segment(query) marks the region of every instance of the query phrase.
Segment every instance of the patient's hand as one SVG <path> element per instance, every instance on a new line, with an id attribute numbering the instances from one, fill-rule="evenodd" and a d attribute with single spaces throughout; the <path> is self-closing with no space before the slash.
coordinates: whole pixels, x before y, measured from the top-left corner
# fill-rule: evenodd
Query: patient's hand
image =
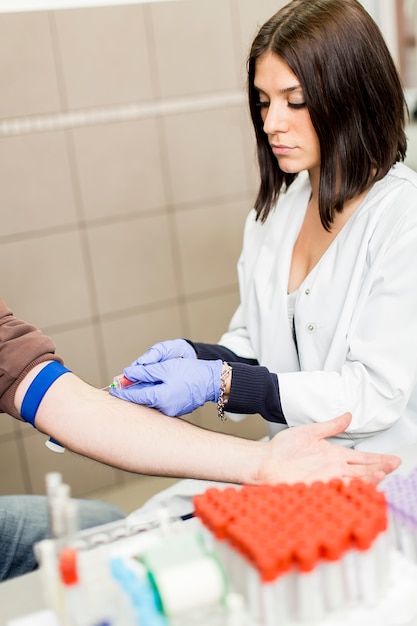
<path id="1" fill-rule="evenodd" d="M 357 477 L 377 483 L 400 465 L 401 461 L 398 457 L 391 455 L 370 453 L 351 449 L 325 440 L 344 431 L 349 425 L 352 417 L 350 413 L 346 413 L 338 417 L 328 421 L 289 428 L 278 433 L 270 442 L 270 452 L 268 457 L 262 465 L 259 477 L 259 482 L 287 482 L 292 483 L 300 481 L 309 483 L 318 480 L 326 481 L 336 477 L 347 479 Z M 280 464 L 277 472 L 277 459 Z"/>

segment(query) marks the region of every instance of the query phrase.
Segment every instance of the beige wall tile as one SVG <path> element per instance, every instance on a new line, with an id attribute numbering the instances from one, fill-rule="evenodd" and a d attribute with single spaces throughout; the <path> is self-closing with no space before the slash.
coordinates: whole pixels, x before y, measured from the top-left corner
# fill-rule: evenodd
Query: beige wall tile
<path id="1" fill-rule="evenodd" d="M 200 298 L 188 301 L 186 307 L 190 330 L 189 337 L 191 340 L 208 343 L 217 343 L 220 337 L 227 329 L 232 316 L 239 303 L 239 294 L 237 286 L 231 287 L 218 294 L 210 294 L 210 296 Z"/>
<path id="2" fill-rule="evenodd" d="M 100 340 L 97 336 L 93 324 L 88 324 L 87 326 L 74 329 L 65 330 L 58 332 L 53 332 L 51 336 L 56 345 L 56 352 L 64 361 L 65 365 L 81 378 L 87 382 L 95 386 L 101 387 L 105 385 L 104 374 L 105 371 L 102 365 L 100 346 Z"/>
<path id="3" fill-rule="evenodd" d="M 32 434 L 36 434 L 36 430 L 32 426 L 26 422 L 22 420 L 18 420 L 11 417 L 10 418 L 13 422 L 15 438 L 17 439 L 21 439 L 22 435 L 29 436 L 31 432 Z"/>
<path id="4" fill-rule="evenodd" d="M 144 504 L 149 498 L 163 490 L 168 488 L 179 481 L 172 478 L 150 477 L 139 476 L 136 474 L 130 474 L 126 473 L 126 481 L 124 485 L 104 492 L 105 500 L 118 506 L 127 514 L 132 513 Z M 93 497 L 101 498 L 102 494 L 98 490 Z"/>
<path id="5" fill-rule="evenodd" d="M 88 229 L 95 283 L 97 288 L 97 296 L 100 314 L 104 314 L 116 312 L 169 300 L 177 295 L 174 272 L 168 218 L 165 214 L 152 217 L 143 217 L 113 224 L 93 227 Z"/>
<path id="6" fill-rule="evenodd" d="M 273 15 L 284 6 L 288 4 L 288 0 L 262 0 L 262 2 L 253 2 L 253 0 L 237 0 L 239 12 L 239 18 L 241 32 L 242 50 L 242 55 L 246 58 L 253 40 L 261 26 Z"/>
<path id="7" fill-rule="evenodd" d="M 243 112 L 243 122 L 241 128 L 241 137 L 243 145 L 243 152 L 245 163 L 246 186 L 251 196 L 251 200 L 252 206 L 258 190 L 260 181 L 255 134 L 248 109 Z"/>
<path id="8" fill-rule="evenodd" d="M 2 221 L 1 236 L 15 234 L 66 225 L 75 225 L 77 218 L 65 137 L 63 132 L 55 132 L 5 137 L 0 140 L 0 203 L 7 218 Z"/>
<path id="9" fill-rule="evenodd" d="M 217 415 L 217 410 L 214 403 L 209 403 L 203 407 L 204 411 L 201 420 L 201 426 L 208 429 L 248 439 L 257 440 L 267 436 L 267 422 L 258 414 L 248 416 L 243 420 L 239 422 L 235 422 L 228 417 L 225 422 L 221 422 Z"/>
<path id="10" fill-rule="evenodd" d="M 203 428 L 226 434 L 232 435 L 248 439 L 258 440 L 267 435 L 267 423 L 259 414 L 251 415 L 239 422 L 235 422 L 228 417 L 223 423 L 218 417 L 216 404 L 212 402 L 208 402 L 202 407 L 196 410 L 191 416 L 187 416 L 187 421 L 191 421 Z"/>
<path id="11" fill-rule="evenodd" d="M 74 144 L 82 197 L 86 219 L 92 219 L 111 216 L 122 216 L 129 213 L 135 213 L 161 207 L 166 203 L 161 165 L 161 157 L 155 120 L 149 119 L 140 121 L 92 126 L 74 130 Z"/>
<path id="12" fill-rule="evenodd" d="M 19 456 L 18 442 L 15 440 L 0 442 L 0 494 L 5 495 L 9 495 L 23 493 L 27 493 L 27 487 L 25 483 L 24 475 Z"/>
<path id="13" fill-rule="evenodd" d="M 75 454 L 67 450 L 63 453 L 56 453 L 51 451 L 45 446 L 46 436 L 35 431 L 32 435 L 23 437 L 23 442 L 28 465 L 30 469 L 30 477 L 33 493 L 45 493 L 45 474 L 53 471 L 62 472 L 64 481 L 70 485 L 72 496 L 83 496 L 96 489 L 116 486 L 116 471 L 112 468 Z"/>
<path id="14" fill-rule="evenodd" d="M 107 370 L 109 378 L 106 384 L 110 383 L 114 376 L 122 372 L 123 368 L 128 365 L 156 342 L 184 336 L 184 326 L 182 322 L 179 304 L 171 306 L 166 306 L 148 311 L 103 322 L 102 326 L 104 338 Z"/>
<path id="15" fill-rule="evenodd" d="M 1 14 L 0 19 L 0 117 L 4 118 L 38 114 L 60 110 L 60 104 L 48 16 L 48 12 L 36 12 L 32 13 Z"/>
<path id="16" fill-rule="evenodd" d="M 16 429 L 15 425 L 17 422 L 17 420 L 9 415 L 4 413 L 0 414 L 0 437 L 11 435 L 15 433 Z"/>
<path id="17" fill-rule="evenodd" d="M 91 315 L 89 297 L 84 269 L 80 237 L 78 232 L 57 233 L 53 236 L 37 238 L 13 243 L 3 243 L 0 247 L 0 266 L 7 268 L 2 283 L 2 296 L 16 316 L 43 328 L 54 325 L 63 324 L 83 319 Z"/>
<path id="18" fill-rule="evenodd" d="M 175 218 L 177 224 L 182 272 L 186 294 L 200 294 L 208 291 L 236 285 L 237 281 L 236 265 L 240 254 L 244 222 L 249 211 L 247 200 L 243 200 L 231 203 L 217 204 L 195 209 L 176 212 Z"/>
<path id="19" fill-rule="evenodd" d="M 237 87 L 236 78 L 236 63 L 234 50 L 232 18 L 228 3 L 223 0 L 189 0 L 189 1 L 155 4 L 150 6 L 152 16 L 155 42 L 155 52 L 158 70 L 160 96 L 171 97 L 209 93 L 215 91 L 232 91 Z"/>
<path id="20" fill-rule="evenodd" d="M 242 125 L 248 122 L 243 108 L 232 107 L 225 109 L 191 113 L 171 116 L 164 119 L 165 137 L 173 197 L 175 203 L 193 203 L 210 198 L 220 197 L 248 191 L 244 154 L 245 146 L 242 136 Z"/>
<path id="21" fill-rule="evenodd" d="M 55 12 L 54 17 L 56 24 L 58 41 L 62 62 L 62 68 L 68 108 L 80 108 L 92 106 L 106 106 L 129 102 L 149 100 L 152 96 L 151 78 L 143 10 L 143 6 L 117 6 L 119 7 L 87 8 Z"/>

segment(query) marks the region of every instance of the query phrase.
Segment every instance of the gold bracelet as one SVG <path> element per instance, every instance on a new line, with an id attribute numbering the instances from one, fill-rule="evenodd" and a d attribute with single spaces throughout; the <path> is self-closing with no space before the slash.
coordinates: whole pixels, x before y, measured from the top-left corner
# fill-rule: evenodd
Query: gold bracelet
<path id="1" fill-rule="evenodd" d="M 225 394 L 227 383 L 232 372 L 232 368 L 227 362 L 223 362 L 223 366 L 220 381 L 220 391 L 219 396 L 217 402 L 217 410 L 218 416 L 222 422 L 226 421 L 227 417 L 225 415 L 225 406 L 227 403 L 227 398 L 225 398 Z"/>

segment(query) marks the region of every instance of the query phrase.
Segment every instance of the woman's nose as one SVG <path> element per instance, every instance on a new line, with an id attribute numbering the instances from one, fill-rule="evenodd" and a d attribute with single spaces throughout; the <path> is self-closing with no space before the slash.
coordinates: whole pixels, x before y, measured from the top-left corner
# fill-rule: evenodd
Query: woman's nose
<path id="1" fill-rule="evenodd" d="M 288 130 L 289 124 L 287 112 L 288 112 L 288 107 L 280 103 L 272 104 L 272 102 L 269 106 L 264 119 L 263 129 L 265 133 L 269 135 L 279 133 L 285 132 Z"/>

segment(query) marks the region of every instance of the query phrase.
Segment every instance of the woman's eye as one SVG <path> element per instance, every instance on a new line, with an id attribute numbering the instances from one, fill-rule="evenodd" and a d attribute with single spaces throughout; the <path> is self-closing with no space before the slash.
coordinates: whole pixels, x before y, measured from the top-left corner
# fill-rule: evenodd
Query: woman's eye
<path id="1" fill-rule="evenodd" d="M 288 106 L 291 108 L 296 109 L 302 109 L 306 107 L 306 103 L 304 102 L 296 102 L 298 103 L 292 102 L 288 102 Z"/>
<path id="2" fill-rule="evenodd" d="M 270 101 L 258 101 L 256 104 L 257 108 L 262 109 L 268 108 L 270 103 L 268 102 Z"/>

